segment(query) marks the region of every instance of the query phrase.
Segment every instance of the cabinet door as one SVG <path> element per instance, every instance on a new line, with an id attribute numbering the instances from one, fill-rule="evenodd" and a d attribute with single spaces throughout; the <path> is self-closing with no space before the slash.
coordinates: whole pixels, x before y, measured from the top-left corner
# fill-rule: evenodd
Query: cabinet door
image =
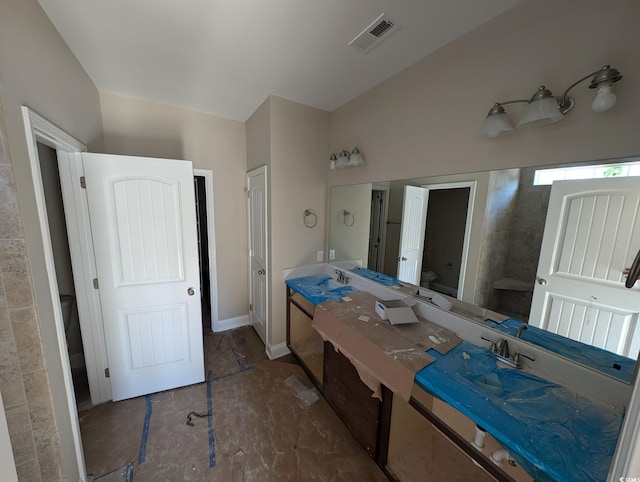
<path id="1" fill-rule="evenodd" d="M 377 398 L 372 397 L 373 392 L 361 381 L 355 369 L 348 359 L 336 351 L 331 343 L 325 341 L 324 395 L 329 403 L 358 441 L 367 451 L 372 458 L 376 457 L 377 440 L 379 420 L 380 402 Z"/>

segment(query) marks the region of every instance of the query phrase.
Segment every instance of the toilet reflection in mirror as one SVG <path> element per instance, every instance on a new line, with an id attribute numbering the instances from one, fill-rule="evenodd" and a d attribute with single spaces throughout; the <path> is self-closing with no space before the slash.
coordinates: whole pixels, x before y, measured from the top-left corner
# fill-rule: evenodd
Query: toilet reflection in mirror
<path id="1" fill-rule="evenodd" d="M 638 178 L 575 180 L 586 176 L 640 175 L 640 157 L 579 163 L 581 170 L 551 171 L 547 169 L 572 167 L 576 164 L 491 171 L 332 187 L 329 249 L 336 249 L 336 261 L 351 260 L 361 265 L 416 285 L 423 285 L 457 299 L 530 324 L 558 335 L 606 350 L 625 358 L 637 359 L 640 343 L 638 320 L 640 282 L 630 290 L 624 288 L 624 268 L 628 268 L 640 246 L 640 220 L 633 206 L 640 202 L 640 183 Z M 359 235 L 346 238 L 333 213 L 346 208 L 359 213 Z M 434 193 L 463 191 L 467 187 L 466 203 L 448 199 L 439 204 Z M 618 373 L 614 367 L 610 375 L 630 383 L 634 370 Z M 446 255 L 437 257 L 433 253 L 444 247 Z M 548 183 L 562 176 L 573 180 Z M 449 189 L 433 190 L 426 186 L 445 186 Z M 432 191 L 420 200 L 421 190 Z M 526 340 L 535 330 L 529 330 L 522 337 Z M 435 229 L 430 231 L 430 216 Z"/>

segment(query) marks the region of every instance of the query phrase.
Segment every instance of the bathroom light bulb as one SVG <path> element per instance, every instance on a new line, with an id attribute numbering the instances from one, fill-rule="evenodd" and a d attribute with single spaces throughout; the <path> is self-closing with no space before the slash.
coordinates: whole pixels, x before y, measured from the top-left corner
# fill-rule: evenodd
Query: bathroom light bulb
<path id="1" fill-rule="evenodd" d="M 611 85 L 602 85 L 598 87 L 596 96 L 592 103 L 592 109 L 597 112 L 602 112 L 608 110 L 616 104 L 617 98 L 611 89 Z"/>

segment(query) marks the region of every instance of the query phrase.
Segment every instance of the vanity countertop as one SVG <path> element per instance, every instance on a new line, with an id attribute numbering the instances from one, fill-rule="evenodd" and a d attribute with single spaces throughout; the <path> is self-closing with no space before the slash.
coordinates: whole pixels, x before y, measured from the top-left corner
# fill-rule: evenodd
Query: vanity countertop
<path id="1" fill-rule="evenodd" d="M 315 306 L 328 300 L 337 301 L 351 293 L 357 291 L 350 285 L 340 285 L 329 276 L 325 274 L 319 273 L 285 280 L 286 285 L 309 301 Z"/>

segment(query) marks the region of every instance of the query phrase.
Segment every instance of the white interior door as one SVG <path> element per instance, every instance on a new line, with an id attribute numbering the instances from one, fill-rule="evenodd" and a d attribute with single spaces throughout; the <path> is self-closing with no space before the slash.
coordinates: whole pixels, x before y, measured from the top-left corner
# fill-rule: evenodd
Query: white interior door
<path id="1" fill-rule="evenodd" d="M 184 161 L 82 153 L 100 294 L 113 400 L 119 400 L 204 381 L 204 370 L 198 261 L 192 163 Z"/>
<path id="2" fill-rule="evenodd" d="M 637 325 L 640 306 L 640 289 L 637 282 L 633 289 L 625 289 L 623 270 L 630 265 L 640 246 L 640 178 L 613 178 L 607 179 L 554 182 L 551 193 L 529 322 L 546 330 L 635 359 L 640 348 L 640 329 Z"/>
<path id="3" fill-rule="evenodd" d="M 398 263 L 398 279 L 416 285 L 420 285 L 421 267 L 424 245 L 428 195 L 428 190 L 417 186 L 405 186 L 401 225 L 400 244 Z"/>
<path id="4" fill-rule="evenodd" d="M 267 273 L 268 265 L 267 220 L 267 174 L 266 167 L 262 167 L 247 173 L 248 205 L 249 239 L 249 269 L 250 291 L 250 322 L 266 346 L 268 307 L 267 303 L 268 287 L 268 277 Z"/>

